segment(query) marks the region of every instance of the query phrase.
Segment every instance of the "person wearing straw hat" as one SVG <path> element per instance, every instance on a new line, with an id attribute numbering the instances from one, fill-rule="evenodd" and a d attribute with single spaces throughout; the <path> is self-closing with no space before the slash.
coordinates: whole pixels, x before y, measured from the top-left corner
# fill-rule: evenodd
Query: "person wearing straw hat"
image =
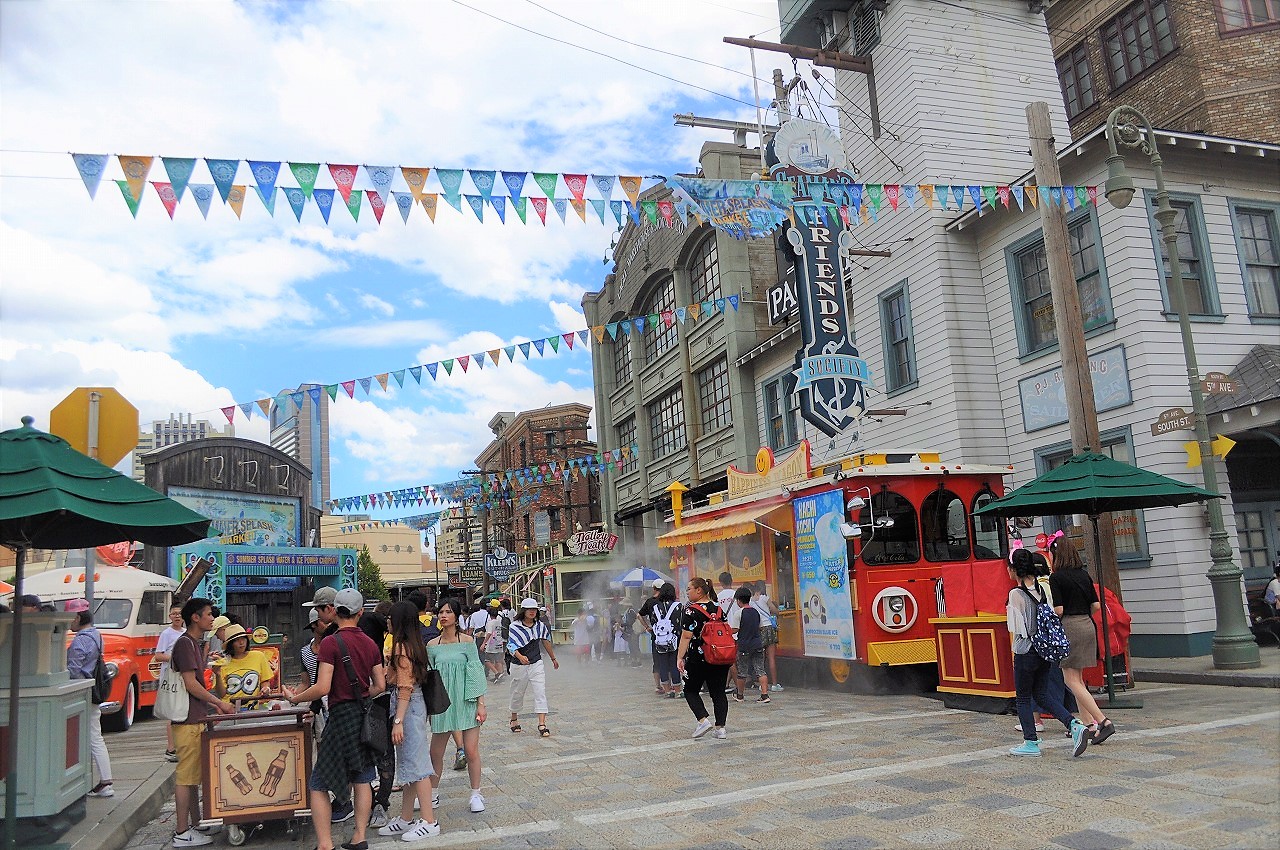
<path id="1" fill-rule="evenodd" d="M 507 644 L 507 650 L 515 661 L 512 671 L 512 686 L 510 702 L 510 723 L 512 732 L 519 732 L 518 714 L 523 707 L 526 690 L 532 685 L 534 706 L 538 719 L 538 729 L 540 737 L 549 737 L 551 733 L 546 724 L 548 708 L 545 687 L 545 668 L 541 657 L 544 647 L 555 669 L 559 667 L 550 633 L 546 625 L 539 617 L 539 604 L 534 598 L 524 598 L 520 604 L 519 617 L 512 623 Z"/>
<path id="2" fill-rule="evenodd" d="M 241 710 L 252 710 L 258 707 L 260 698 L 268 696 L 267 685 L 274 675 L 266 654 L 249 648 L 250 638 L 243 625 L 232 624 L 225 627 L 224 638 L 225 655 L 212 664 L 216 676 L 215 693 L 235 705 Z"/>

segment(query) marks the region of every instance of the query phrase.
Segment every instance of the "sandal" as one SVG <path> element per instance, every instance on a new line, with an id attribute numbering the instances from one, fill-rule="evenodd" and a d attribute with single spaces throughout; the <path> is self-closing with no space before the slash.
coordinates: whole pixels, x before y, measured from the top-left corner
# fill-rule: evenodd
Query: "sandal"
<path id="1" fill-rule="evenodd" d="M 522 732 L 522 726 L 518 723 L 512 723 L 510 726 L 510 731 L 513 733 L 518 733 Z"/>
<path id="2" fill-rule="evenodd" d="M 548 727 L 544 725 L 539 725 L 538 729 L 540 737 L 546 738 L 551 736 L 551 733 Z"/>
<path id="3" fill-rule="evenodd" d="M 1098 726 L 1097 730 L 1093 735 L 1091 743 L 1095 745 L 1101 744 L 1114 734 L 1116 730 L 1109 718 L 1104 718 L 1103 723 Z"/>

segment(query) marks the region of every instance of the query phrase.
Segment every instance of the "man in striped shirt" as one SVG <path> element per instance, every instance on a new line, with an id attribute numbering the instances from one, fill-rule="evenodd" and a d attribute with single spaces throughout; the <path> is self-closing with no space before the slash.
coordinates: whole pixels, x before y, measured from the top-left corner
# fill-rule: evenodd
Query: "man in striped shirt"
<path id="1" fill-rule="evenodd" d="M 526 690 L 532 685 L 535 711 L 538 717 L 538 730 L 541 737 L 549 737 L 551 733 L 546 724 L 548 708 L 545 689 L 545 674 L 542 653 L 544 647 L 555 669 L 559 667 L 549 629 L 539 618 L 539 606 L 534 598 L 525 598 L 520 605 L 519 617 L 511 625 L 506 649 L 515 661 L 511 671 L 512 683 L 510 710 L 510 724 L 512 733 L 522 731 L 517 716 L 523 707 Z"/>

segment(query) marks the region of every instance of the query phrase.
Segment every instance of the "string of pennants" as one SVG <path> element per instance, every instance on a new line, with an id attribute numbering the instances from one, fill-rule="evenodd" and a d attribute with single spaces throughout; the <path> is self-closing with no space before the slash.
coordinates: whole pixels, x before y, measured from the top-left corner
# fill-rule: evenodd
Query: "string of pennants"
<path id="1" fill-rule="evenodd" d="M 402 389 L 407 376 L 421 386 L 423 371 L 435 382 L 442 368 L 446 375 L 452 376 L 457 365 L 465 374 L 470 369 L 498 368 L 505 352 L 508 362 L 513 362 L 517 351 L 528 361 L 534 352 L 541 357 L 547 356 L 546 352 L 559 353 L 562 344 L 572 351 L 576 342 L 586 349 L 592 335 L 599 344 L 607 334 L 611 340 L 616 340 L 619 334 L 641 334 L 646 330 L 669 329 L 672 325 L 739 309 L 739 295 L 731 295 L 656 313 L 627 318 L 614 322 L 539 339 L 369 376 L 327 384 L 314 384 L 304 389 L 281 393 L 275 397 L 235 403 L 219 409 L 233 425 L 238 412 L 246 420 L 251 420 L 256 408 L 264 418 L 269 416 L 272 403 L 287 411 L 289 402 L 299 411 L 308 399 L 318 406 L 326 394 L 335 403 L 343 392 L 353 400 L 358 385 L 368 398 L 375 384 L 385 393 L 393 380 Z"/>
<path id="2" fill-rule="evenodd" d="M 504 224 L 510 211 L 527 225 L 530 207 L 544 226 L 550 209 L 565 223 L 570 209 L 585 223 L 589 208 L 604 225 L 608 214 L 619 227 L 628 219 L 640 227 L 643 218 L 656 227 L 682 227 L 688 224 L 688 208 L 675 201 L 639 200 L 646 178 L 639 176 L 368 165 L 245 160 L 252 182 L 237 183 L 242 160 L 116 155 L 125 179 L 114 180 L 135 219 L 155 160 L 159 159 L 168 181 L 149 181 L 171 219 L 188 194 L 206 220 L 215 194 L 241 219 L 250 186 L 273 218 L 277 199 L 281 194 L 299 222 L 308 206 L 314 206 L 326 225 L 335 206 L 344 206 L 356 222 L 366 204 L 380 225 L 388 205 L 396 208 L 405 224 L 415 207 L 419 205 L 434 224 L 441 199 L 460 214 L 466 205 L 481 223 L 488 209 Z M 72 159 L 92 200 L 95 196 L 112 155 L 72 153 Z M 200 160 L 204 162 L 212 183 L 193 182 Z M 285 165 L 297 186 L 277 185 Z M 525 190 L 530 176 L 541 195 L 527 195 Z M 327 172 L 334 188 L 316 185 Z M 468 179 L 475 193 L 463 193 L 464 179 Z M 429 180 L 440 189 L 436 192 L 427 192 Z M 612 198 L 619 187 L 626 200 Z M 586 197 L 590 189 L 597 197 Z"/>
<path id="3" fill-rule="evenodd" d="M 639 445 L 634 443 L 619 448 L 564 460 L 550 460 L 536 465 L 495 471 L 442 483 L 418 485 L 411 487 L 331 499 L 325 505 L 330 511 L 338 513 L 355 510 L 390 509 L 418 505 L 448 503 L 466 503 L 481 506 L 520 499 L 519 490 L 555 482 L 563 482 L 567 476 L 574 480 L 585 474 L 601 475 L 625 465 L 638 455 Z M 397 520 L 381 521 L 392 524 L 422 524 L 429 526 L 447 512 L 441 511 Z M 538 499 L 539 494 L 530 493 L 524 504 Z"/>
<path id="4" fill-rule="evenodd" d="M 443 518 L 457 519 L 463 515 L 463 507 L 452 507 L 444 510 L 423 514 L 386 520 L 377 520 L 369 519 L 357 521 L 349 525 L 338 526 L 341 533 L 350 533 L 393 526 L 402 526 L 421 531 L 427 531 Z M 519 507 L 524 507 L 541 501 L 542 491 L 522 494 L 519 499 Z M 483 512 L 487 504 L 470 499 L 469 504 L 476 510 Z"/>

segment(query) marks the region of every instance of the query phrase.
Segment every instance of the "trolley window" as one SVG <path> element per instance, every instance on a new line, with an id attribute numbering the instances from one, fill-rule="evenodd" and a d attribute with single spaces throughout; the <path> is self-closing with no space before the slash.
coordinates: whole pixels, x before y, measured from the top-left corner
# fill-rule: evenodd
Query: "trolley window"
<path id="1" fill-rule="evenodd" d="M 932 562 L 961 561 L 968 560 L 970 556 L 968 524 L 964 503 L 955 493 L 945 489 L 938 489 L 924 499 L 921 506 L 921 521 L 925 558 Z"/>
<path id="2" fill-rule="evenodd" d="M 166 591 L 145 591 L 142 596 L 139 608 L 138 621 L 139 625 L 167 625 L 169 604 L 171 594 Z"/>
<path id="3" fill-rule="evenodd" d="M 996 515 L 971 516 L 972 532 L 975 559 L 1005 559 L 1008 555 L 1008 540 L 1004 520 Z M 996 499 L 995 494 L 985 489 L 975 497 L 973 504 L 974 512 Z"/>
<path id="4" fill-rule="evenodd" d="M 94 626 L 100 629 L 122 629 L 130 626 L 130 619 L 133 609 L 133 601 L 128 599 L 111 598 L 99 601 L 93 613 Z"/>
<path id="5" fill-rule="evenodd" d="M 864 563 L 870 566 L 911 563 L 918 561 L 920 557 L 920 540 L 915 508 L 909 500 L 898 494 L 890 491 L 883 491 L 873 496 L 870 505 L 861 510 L 859 522 L 863 528 L 861 556 Z"/>

